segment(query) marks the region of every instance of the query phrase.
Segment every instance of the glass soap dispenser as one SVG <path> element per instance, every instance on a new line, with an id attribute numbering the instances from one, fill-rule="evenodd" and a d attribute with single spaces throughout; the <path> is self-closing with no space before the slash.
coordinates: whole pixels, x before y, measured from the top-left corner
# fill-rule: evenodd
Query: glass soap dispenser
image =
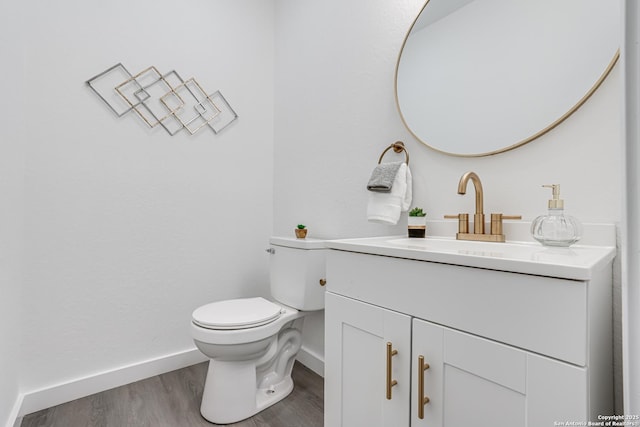
<path id="1" fill-rule="evenodd" d="M 581 238 L 582 232 L 582 227 L 577 219 L 564 213 L 564 202 L 560 197 L 560 184 L 542 186 L 552 189 L 552 199 L 548 201 L 548 213 L 537 217 L 533 222 L 531 226 L 531 233 L 536 240 L 546 246 L 567 247 L 575 243 Z"/>

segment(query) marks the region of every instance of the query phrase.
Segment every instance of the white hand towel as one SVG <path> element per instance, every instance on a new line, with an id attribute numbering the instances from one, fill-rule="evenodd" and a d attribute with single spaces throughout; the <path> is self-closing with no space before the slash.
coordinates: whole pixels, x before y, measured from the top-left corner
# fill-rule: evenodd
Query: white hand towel
<path id="1" fill-rule="evenodd" d="M 369 197 L 367 211 L 368 220 L 372 222 L 376 222 L 393 225 L 397 223 L 400 217 L 401 211 L 407 211 L 411 205 L 412 193 L 412 176 L 407 164 L 403 163 L 399 168 L 393 183 L 391 191 L 387 193 L 373 192 L 369 192 Z"/>
<path id="2" fill-rule="evenodd" d="M 409 210 L 412 202 L 412 175 L 409 167 L 407 163 L 406 174 L 406 182 L 407 188 L 406 186 L 405 196 L 404 196 L 401 210 L 404 212 Z"/>

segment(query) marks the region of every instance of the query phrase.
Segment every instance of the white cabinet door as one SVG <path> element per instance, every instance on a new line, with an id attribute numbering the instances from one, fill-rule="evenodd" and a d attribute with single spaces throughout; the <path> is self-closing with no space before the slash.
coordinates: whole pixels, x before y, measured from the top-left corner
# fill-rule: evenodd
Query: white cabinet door
<path id="1" fill-rule="evenodd" d="M 326 296 L 325 319 L 325 417 L 324 426 L 329 427 L 409 427 L 410 370 L 411 366 L 411 318 L 405 315 L 328 292 Z M 391 389 L 391 399 L 387 399 L 387 369 L 390 369 L 391 380 L 397 382 Z M 387 359 L 387 343 L 392 344 L 390 349 L 398 353 L 392 353 L 389 366 Z"/>
<path id="2" fill-rule="evenodd" d="M 534 427 L 554 425 L 554 421 L 587 421 L 586 396 L 586 369 L 529 353 L 522 350 L 420 320 L 413 319 L 413 349 L 412 353 L 414 382 L 411 413 L 412 427 L 455 427 L 472 425 L 499 427 Z M 429 402 L 425 404 L 423 418 L 419 417 L 418 408 L 425 396 L 429 398 Z M 421 372 L 418 361 L 421 355 L 429 368 Z M 424 390 L 418 390 L 421 374 L 424 380 Z"/>
<path id="3" fill-rule="evenodd" d="M 598 421 L 597 414 L 589 414 L 588 374 L 586 369 L 545 357 L 528 354 L 527 359 L 527 403 L 528 407 L 527 422 L 528 427 L 552 425 L 556 422 L 563 422 L 576 420 L 584 422 L 591 421 Z M 602 405 L 602 402 L 591 402 L 595 407 Z"/>

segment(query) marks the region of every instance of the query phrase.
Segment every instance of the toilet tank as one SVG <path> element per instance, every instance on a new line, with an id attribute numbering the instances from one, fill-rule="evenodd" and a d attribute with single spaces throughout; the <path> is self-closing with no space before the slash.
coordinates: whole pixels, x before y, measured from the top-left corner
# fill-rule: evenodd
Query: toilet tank
<path id="1" fill-rule="evenodd" d="M 270 242 L 270 285 L 272 297 L 277 301 L 296 309 L 304 311 L 320 310 L 324 308 L 324 298 L 325 288 L 324 284 L 326 256 L 325 240 L 316 239 L 302 239 L 282 237 L 271 237 Z"/>

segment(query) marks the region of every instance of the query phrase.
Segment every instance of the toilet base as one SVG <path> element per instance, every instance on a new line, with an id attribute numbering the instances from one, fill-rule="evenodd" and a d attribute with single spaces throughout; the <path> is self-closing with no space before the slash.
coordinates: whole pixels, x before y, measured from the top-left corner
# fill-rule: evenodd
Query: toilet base
<path id="1" fill-rule="evenodd" d="M 287 376 L 279 383 L 266 388 L 256 388 L 255 379 L 255 365 L 248 363 L 239 364 L 235 362 L 233 367 L 228 366 L 221 370 L 219 364 L 229 362 L 217 362 L 210 360 L 201 407 L 201 414 L 207 420 L 215 424 L 230 424 L 249 418 L 285 398 L 293 391 L 294 385 L 291 377 Z M 217 386 L 224 383 L 232 386 L 223 388 Z M 246 393 L 252 389 L 254 393 Z"/>
<path id="2" fill-rule="evenodd" d="M 258 413 L 288 396 L 292 391 L 294 386 L 291 373 L 296 354 L 300 348 L 300 331 L 292 327 L 281 331 L 273 342 L 266 354 L 258 360 L 240 361 L 222 361 L 214 359 L 210 359 L 201 405 L 201 414 L 207 420 L 216 424 L 230 424 L 246 419 Z"/>
<path id="3" fill-rule="evenodd" d="M 263 410 L 285 398 L 293 391 L 294 385 L 293 380 L 289 377 L 284 379 L 281 383 L 275 385 L 267 389 L 257 389 L 256 398 L 257 413 Z"/>

